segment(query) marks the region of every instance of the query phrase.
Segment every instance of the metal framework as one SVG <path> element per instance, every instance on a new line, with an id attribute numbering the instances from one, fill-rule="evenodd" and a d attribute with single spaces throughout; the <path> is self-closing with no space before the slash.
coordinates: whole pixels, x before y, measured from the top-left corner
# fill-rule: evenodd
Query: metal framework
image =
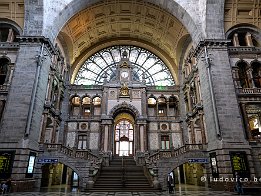
<path id="1" fill-rule="evenodd" d="M 84 85 L 102 85 L 105 75 L 107 75 L 108 82 L 109 81 L 116 77 L 116 73 L 117 65 L 121 59 L 121 55 L 123 51 L 127 51 L 129 59 L 133 66 L 133 79 L 137 81 L 142 81 L 142 77 L 145 77 L 146 85 L 151 86 L 173 86 L 175 83 L 173 78 L 168 68 L 161 59 L 154 54 L 149 51 L 139 47 L 131 46 L 118 45 L 103 49 L 99 51 L 86 60 L 79 70 L 74 83 L 77 85 L 83 84 Z"/>

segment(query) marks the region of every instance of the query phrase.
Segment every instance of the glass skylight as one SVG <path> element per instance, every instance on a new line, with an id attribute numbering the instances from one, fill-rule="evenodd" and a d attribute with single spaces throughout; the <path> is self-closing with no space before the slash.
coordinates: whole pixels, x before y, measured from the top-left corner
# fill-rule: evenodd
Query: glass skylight
<path id="1" fill-rule="evenodd" d="M 175 84 L 172 76 L 169 70 L 162 60 L 158 57 L 149 51 L 139 47 L 133 46 L 126 46 L 114 46 L 103 49 L 99 51 L 86 60 L 78 72 L 74 83 L 78 85 L 82 84 L 85 85 L 102 85 L 104 80 L 105 72 L 107 75 L 107 80 L 109 81 L 116 77 L 116 71 L 117 65 L 121 59 L 121 54 L 126 51 L 129 59 L 133 66 L 133 79 L 137 81 L 142 81 L 142 77 L 145 76 L 146 85 L 153 86 L 171 86 Z"/>

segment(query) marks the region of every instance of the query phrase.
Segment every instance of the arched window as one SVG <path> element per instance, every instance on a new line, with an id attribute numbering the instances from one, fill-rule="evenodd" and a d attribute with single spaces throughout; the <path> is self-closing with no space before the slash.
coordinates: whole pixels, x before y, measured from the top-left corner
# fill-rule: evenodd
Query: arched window
<path id="1" fill-rule="evenodd" d="M 82 84 L 87 85 L 102 85 L 104 80 L 104 74 L 108 75 L 108 81 L 113 80 L 116 76 L 116 69 L 117 65 L 121 59 L 121 55 L 125 50 L 129 55 L 128 57 L 133 66 L 133 80 L 140 81 L 145 77 L 146 85 L 150 85 L 171 86 L 175 84 L 171 72 L 162 60 L 154 54 L 147 50 L 134 46 L 113 46 L 99 51 L 86 60 L 82 66 L 79 70 L 75 79 L 74 83 L 78 85 Z"/>
<path id="2" fill-rule="evenodd" d="M 166 98 L 162 96 L 160 97 L 159 97 L 157 101 L 158 105 L 158 116 L 166 116 L 167 108 Z"/>
<path id="3" fill-rule="evenodd" d="M 249 80 L 247 74 L 247 67 L 248 67 L 247 63 L 246 63 L 242 61 L 243 62 L 239 62 L 237 65 L 239 69 L 238 72 L 240 84 L 242 88 L 248 88 L 250 87 L 249 82 Z"/>
<path id="4" fill-rule="evenodd" d="M 251 64 L 252 68 L 252 74 L 255 87 L 260 88 L 261 88 L 261 66 L 260 62 L 254 62 Z"/>
<path id="5" fill-rule="evenodd" d="M 148 100 L 148 107 L 155 107 L 157 102 L 155 98 L 153 97 L 149 97 Z"/>
<path id="6" fill-rule="evenodd" d="M 260 32 L 256 29 L 258 28 L 247 26 L 242 26 L 238 27 L 238 26 L 232 29 L 227 32 L 228 36 L 226 37 L 231 40 L 232 40 L 231 46 L 240 47 L 240 46 L 247 47 L 258 47 L 260 46 L 259 41 L 260 43 Z"/>
<path id="7" fill-rule="evenodd" d="M 178 101 L 176 97 L 175 96 L 171 96 L 170 98 L 169 96 L 169 114 L 167 115 L 173 116 L 177 116 L 178 114 Z"/>
<path id="8" fill-rule="evenodd" d="M 151 96 L 147 99 L 148 109 L 148 115 L 151 116 L 156 116 L 157 111 L 156 107 L 157 109 L 156 105 L 157 107 L 157 102 L 156 98 L 152 95 L 149 95 Z"/>
<path id="9" fill-rule="evenodd" d="M 100 115 L 101 113 L 101 98 L 99 97 L 94 97 L 93 100 L 94 114 L 95 115 Z"/>
<path id="10" fill-rule="evenodd" d="M 79 96 L 76 96 L 72 98 L 71 101 L 71 112 L 73 116 L 77 116 L 80 115 L 80 110 L 81 100 Z"/>
<path id="11" fill-rule="evenodd" d="M 6 58 L 0 58 L 0 85 L 3 85 L 5 83 L 7 75 L 8 69 L 9 60 Z"/>
<path id="12" fill-rule="evenodd" d="M 18 30 L 12 25 L 5 22 L 1 22 L 0 20 L 0 42 L 12 42 L 17 40 L 15 40 L 16 38 L 19 34 Z"/>
<path id="13" fill-rule="evenodd" d="M 101 98 L 100 97 L 97 97 L 93 98 L 93 105 L 96 106 L 100 106 L 101 104 Z"/>
<path id="14" fill-rule="evenodd" d="M 84 97 L 82 100 L 82 104 L 83 116 L 85 117 L 89 117 L 91 114 L 91 98 L 89 97 Z"/>

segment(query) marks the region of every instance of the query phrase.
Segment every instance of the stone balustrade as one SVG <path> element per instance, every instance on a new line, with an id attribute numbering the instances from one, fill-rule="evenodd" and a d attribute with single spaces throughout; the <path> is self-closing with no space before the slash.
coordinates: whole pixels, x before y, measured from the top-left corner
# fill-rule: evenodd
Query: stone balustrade
<path id="1" fill-rule="evenodd" d="M 8 92 L 9 88 L 9 85 L 3 84 L 5 85 L 0 85 L 0 92 L 5 93 L 3 92 Z"/>
<path id="2" fill-rule="evenodd" d="M 237 89 L 238 94 L 261 94 L 261 88 L 243 88 L 241 89 Z"/>
<path id="3" fill-rule="evenodd" d="M 62 153 L 70 157 L 84 159 L 91 161 L 93 163 L 99 163 L 101 159 L 100 157 L 92 153 L 88 150 L 80 150 L 73 148 L 74 149 L 61 145 L 63 144 L 54 144 L 46 143 L 45 145 L 47 150 L 50 151 L 57 151 Z"/>
<path id="4" fill-rule="evenodd" d="M 176 149 L 164 150 L 160 150 L 157 152 L 149 156 L 146 161 L 148 163 L 153 163 L 162 158 L 166 158 L 177 157 L 180 155 L 190 151 L 194 151 L 203 150 L 203 144 L 187 144 L 181 147 Z"/>

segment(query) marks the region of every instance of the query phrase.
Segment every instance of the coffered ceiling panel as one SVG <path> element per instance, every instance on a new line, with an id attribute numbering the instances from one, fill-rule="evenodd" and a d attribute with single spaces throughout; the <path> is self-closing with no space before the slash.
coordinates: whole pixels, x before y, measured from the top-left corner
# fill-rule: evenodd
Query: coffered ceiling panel
<path id="1" fill-rule="evenodd" d="M 91 7 L 85 9 L 78 13 L 68 21 L 66 25 L 63 27 L 62 32 L 66 34 L 71 38 L 73 45 L 73 51 L 71 51 L 71 63 L 74 63 L 86 49 L 100 42 L 106 42 L 107 39 L 125 37 L 149 42 L 162 50 L 177 64 L 176 50 L 178 42 L 182 36 L 189 34 L 185 28 L 176 18 L 157 6 L 144 2 L 120 0 L 116 1 L 109 1 L 103 1 Z"/>
<path id="2" fill-rule="evenodd" d="M 0 0 L 0 18 L 6 18 L 15 21 L 22 29 L 24 25 L 24 0 L 11 0 L 13 1 L 7 0 Z"/>
<path id="3" fill-rule="evenodd" d="M 244 24 L 246 23 L 254 25 L 257 27 L 261 28 L 261 1 L 259 0 L 226 0 L 225 7 L 225 18 L 224 16 L 225 22 L 225 31 L 230 30 L 228 29 L 232 27 L 235 25 L 240 24 Z"/>

